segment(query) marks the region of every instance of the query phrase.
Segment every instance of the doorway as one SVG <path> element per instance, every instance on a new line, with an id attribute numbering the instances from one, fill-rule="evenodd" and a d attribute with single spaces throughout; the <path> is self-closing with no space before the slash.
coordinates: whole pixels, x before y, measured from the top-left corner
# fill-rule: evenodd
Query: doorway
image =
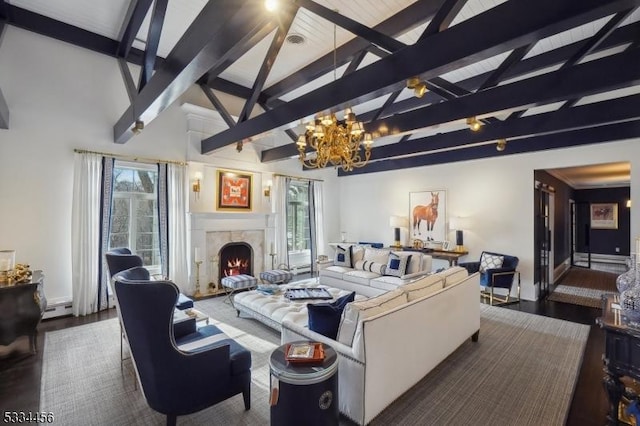
<path id="1" fill-rule="evenodd" d="M 577 202 L 574 200 L 570 200 L 571 224 L 571 266 L 591 269 L 592 265 L 591 238 L 591 230 L 589 222 L 587 219 L 589 216 L 589 203 L 583 202 Z"/>
<path id="2" fill-rule="evenodd" d="M 534 229 L 535 241 L 535 260 L 534 278 L 535 282 L 538 286 L 538 297 L 542 299 L 547 297 L 549 293 L 549 287 L 553 280 L 553 251 L 554 219 L 555 190 L 552 186 L 535 180 L 536 209 Z"/>

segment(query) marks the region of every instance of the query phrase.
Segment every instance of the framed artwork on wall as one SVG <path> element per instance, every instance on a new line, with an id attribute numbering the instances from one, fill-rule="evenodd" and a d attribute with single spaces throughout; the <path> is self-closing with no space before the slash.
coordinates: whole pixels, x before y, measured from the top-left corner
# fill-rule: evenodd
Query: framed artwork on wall
<path id="1" fill-rule="evenodd" d="M 245 211 L 250 212 L 252 209 L 252 174 L 248 173 L 228 170 L 217 170 L 217 198 L 216 208 L 220 211 Z"/>
<path id="2" fill-rule="evenodd" d="M 592 229 L 618 229 L 618 203 L 592 203 L 590 206 L 590 223 Z"/>
<path id="3" fill-rule="evenodd" d="M 430 191 L 409 192 L 409 204 L 410 235 L 412 239 L 417 239 L 429 241 L 443 241 L 447 240 L 446 219 L 446 190 L 428 190 Z"/>

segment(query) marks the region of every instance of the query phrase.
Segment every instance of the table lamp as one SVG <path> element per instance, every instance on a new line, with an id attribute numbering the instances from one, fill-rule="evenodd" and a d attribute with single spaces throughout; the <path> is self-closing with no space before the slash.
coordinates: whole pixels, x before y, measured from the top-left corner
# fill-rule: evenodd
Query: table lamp
<path id="1" fill-rule="evenodd" d="M 463 230 L 468 228 L 468 222 L 467 218 L 459 217 L 452 217 L 450 220 L 450 229 L 455 230 L 456 236 L 456 251 L 461 252 L 465 251 L 463 236 Z"/>
<path id="2" fill-rule="evenodd" d="M 390 217 L 389 222 L 390 227 L 394 228 L 394 242 L 393 247 L 402 247 L 401 239 L 401 235 L 400 228 L 405 227 L 403 228 L 408 228 L 408 218 L 403 216 L 394 216 L 396 215 Z"/>

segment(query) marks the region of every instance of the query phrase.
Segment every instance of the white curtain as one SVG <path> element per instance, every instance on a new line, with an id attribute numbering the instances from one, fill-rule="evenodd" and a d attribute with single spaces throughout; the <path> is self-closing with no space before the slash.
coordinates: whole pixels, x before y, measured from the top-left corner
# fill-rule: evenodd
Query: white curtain
<path id="1" fill-rule="evenodd" d="M 283 176 L 275 176 L 273 192 L 274 192 L 275 211 L 276 215 L 275 220 L 275 246 L 277 254 L 275 264 L 277 268 L 279 264 L 289 265 L 287 235 L 287 199 L 289 184 L 291 179 Z"/>
<path id="2" fill-rule="evenodd" d="M 325 247 L 324 224 L 324 212 L 323 189 L 323 182 L 319 181 L 311 181 L 314 210 L 310 213 L 315 217 L 315 240 L 311 240 L 314 245 L 315 249 L 315 256 L 325 254 Z M 311 258 L 312 265 L 315 265 L 315 259 Z"/>
<path id="3" fill-rule="evenodd" d="M 73 312 L 75 316 L 86 315 L 97 311 L 98 283 L 100 272 L 100 238 L 101 204 L 102 157 L 96 154 L 82 153 L 75 153 L 72 217 L 72 296 Z"/>
<path id="4" fill-rule="evenodd" d="M 188 278 L 188 253 L 187 216 L 186 209 L 188 204 L 187 175 L 186 166 L 175 164 L 167 164 L 167 170 L 168 237 L 169 243 L 168 257 L 169 269 L 169 277 L 180 289 L 184 293 L 190 292 Z"/>

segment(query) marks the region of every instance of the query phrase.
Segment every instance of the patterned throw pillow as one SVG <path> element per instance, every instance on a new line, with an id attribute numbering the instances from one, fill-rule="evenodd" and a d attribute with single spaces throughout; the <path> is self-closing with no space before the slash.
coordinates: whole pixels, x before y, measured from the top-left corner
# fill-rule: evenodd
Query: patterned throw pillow
<path id="1" fill-rule="evenodd" d="M 400 277 L 405 275 L 408 265 L 411 259 L 411 255 L 401 256 L 394 253 L 390 253 L 388 261 L 386 267 L 385 275 Z"/>
<path id="2" fill-rule="evenodd" d="M 494 269 L 501 268 L 504 260 L 504 256 L 493 255 L 483 252 L 481 258 L 480 263 L 480 267 L 479 269 L 482 274 L 488 269 Z"/>
<path id="3" fill-rule="evenodd" d="M 353 267 L 351 259 L 352 257 L 352 250 L 351 246 L 346 247 L 336 246 L 336 252 L 334 261 L 334 265 L 346 267 L 351 268 Z"/>
<path id="4" fill-rule="evenodd" d="M 354 269 L 377 273 L 377 274 L 381 275 L 385 275 L 385 273 L 387 266 L 386 264 L 375 262 L 364 260 L 359 260 L 354 264 Z"/>

